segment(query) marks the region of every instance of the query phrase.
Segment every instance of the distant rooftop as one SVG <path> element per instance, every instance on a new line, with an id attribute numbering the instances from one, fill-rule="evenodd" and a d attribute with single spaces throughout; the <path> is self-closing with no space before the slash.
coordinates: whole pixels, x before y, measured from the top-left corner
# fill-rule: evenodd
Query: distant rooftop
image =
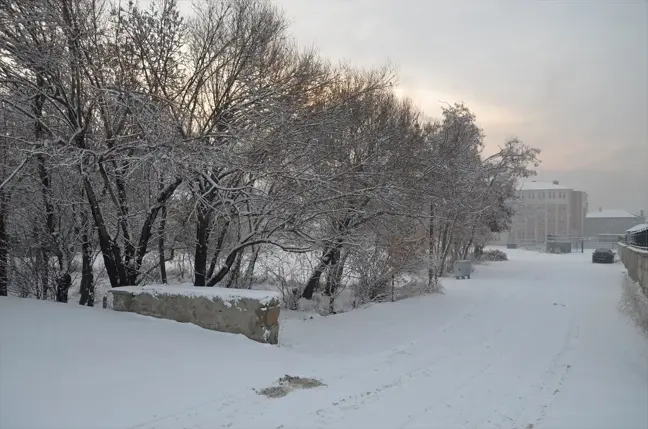
<path id="1" fill-rule="evenodd" d="M 644 223 L 635 226 L 625 231 L 629 233 L 637 232 L 641 232 L 645 230 L 648 230 L 648 223 Z"/>
<path id="2" fill-rule="evenodd" d="M 559 190 L 572 189 L 561 185 L 557 181 L 551 182 L 546 182 L 531 180 L 525 180 L 518 185 L 518 190 Z"/>
<path id="3" fill-rule="evenodd" d="M 620 209 L 610 209 L 606 210 L 602 210 L 591 212 L 586 215 L 587 218 L 636 218 L 637 216 L 628 212 L 628 211 Z"/>

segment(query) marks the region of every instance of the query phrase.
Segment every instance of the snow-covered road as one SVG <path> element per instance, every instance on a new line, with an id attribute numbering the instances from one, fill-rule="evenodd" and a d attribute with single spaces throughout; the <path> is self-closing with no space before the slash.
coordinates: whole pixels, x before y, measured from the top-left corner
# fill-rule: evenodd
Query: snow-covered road
<path id="1" fill-rule="evenodd" d="M 207 428 L 493 428 L 648 428 L 648 342 L 618 309 L 622 265 L 591 265 L 588 255 L 548 255 L 519 251 L 510 253 L 511 261 L 480 266 L 471 280 L 446 280 L 446 295 L 421 297 L 313 320 L 287 319 L 281 332 L 281 347 L 259 345 L 237 336 L 218 334 L 190 326 L 133 315 L 14 299 L 0 299 L 0 427 Z M 269 399 L 252 391 L 268 386 L 285 374 L 318 378 L 327 386 L 306 390 L 295 390 L 283 398 Z"/>

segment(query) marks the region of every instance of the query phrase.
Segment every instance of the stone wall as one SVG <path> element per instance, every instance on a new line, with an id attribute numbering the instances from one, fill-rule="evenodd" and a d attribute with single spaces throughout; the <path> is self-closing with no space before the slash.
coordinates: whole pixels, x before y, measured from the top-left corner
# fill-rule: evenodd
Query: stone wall
<path id="1" fill-rule="evenodd" d="M 278 344 L 280 303 L 279 294 L 273 292 L 186 286 L 165 286 L 123 287 L 109 290 L 108 307 L 116 311 L 123 311 L 194 324 L 207 329 L 229 333 L 242 334 L 255 341 L 272 344 Z"/>
<path id="2" fill-rule="evenodd" d="M 619 244 L 618 249 L 620 258 L 627 270 L 629 277 L 640 285 L 646 296 L 648 296 L 648 251 L 631 247 L 623 244 Z"/>

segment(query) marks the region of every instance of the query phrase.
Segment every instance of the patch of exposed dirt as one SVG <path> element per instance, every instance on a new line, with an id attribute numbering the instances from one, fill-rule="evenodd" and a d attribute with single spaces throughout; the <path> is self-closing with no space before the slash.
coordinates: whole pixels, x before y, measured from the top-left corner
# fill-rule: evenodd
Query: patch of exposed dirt
<path id="1" fill-rule="evenodd" d="M 286 375 L 277 381 L 276 385 L 258 390 L 257 393 L 271 398 L 279 398 L 285 396 L 294 390 L 301 389 L 310 389 L 318 387 L 327 386 L 317 379 L 295 376 Z"/>

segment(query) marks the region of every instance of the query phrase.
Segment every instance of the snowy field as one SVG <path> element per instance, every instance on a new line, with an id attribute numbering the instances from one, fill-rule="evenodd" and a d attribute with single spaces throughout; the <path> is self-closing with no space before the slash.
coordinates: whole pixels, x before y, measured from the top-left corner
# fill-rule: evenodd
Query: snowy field
<path id="1" fill-rule="evenodd" d="M 288 312 L 284 315 L 279 346 L 260 345 L 240 336 L 212 332 L 190 325 L 94 308 L 12 298 L 0 299 L 0 428 L 140 428 L 144 429 L 211 428 L 498 428 L 507 429 L 594 428 L 644 429 L 648 427 L 648 342 L 618 309 L 624 268 L 620 265 L 592 265 L 589 254 L 554 255 L 508 250 L 510 261 L 478 265 L 471 280 L 444 279 L 446 294 L 413 298 L 327 317 L 304 318 Z M 257 393 L 286 375 L 315 378 L 325 385 L 292 391 L 275 399 Z"/>

